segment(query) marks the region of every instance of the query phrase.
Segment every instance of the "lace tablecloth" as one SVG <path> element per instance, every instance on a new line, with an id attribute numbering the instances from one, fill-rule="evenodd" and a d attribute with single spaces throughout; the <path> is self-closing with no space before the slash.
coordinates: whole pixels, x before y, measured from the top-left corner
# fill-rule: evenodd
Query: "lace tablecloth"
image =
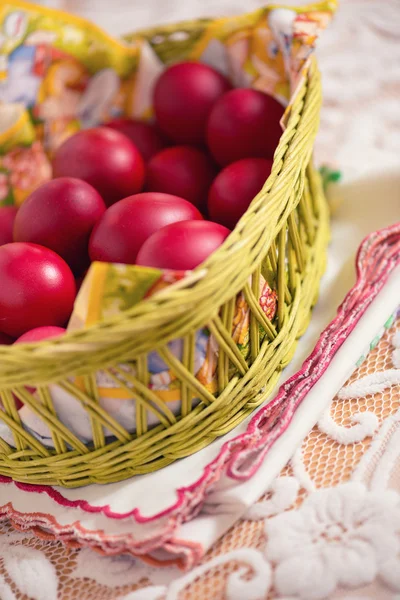
<path id="1" fill-rule="evenodd" d="M 131 557 L 103 557 L 88 549 L 66 549 L 61 544 L 29 534 L 15 531 L 6 521 L 0 527 L 0 599 L 5 600 L 21 599 L 50 600 L 190 600 L 257 600 L 277 598 L 283 600 L 342 599 L 365 600 L 371 598 L 399 600 L 400 586 L 400 317 L 393 324 L 389 322 L 381 340 L 371 340 L 372 350 L 335 399 L 267 493 L 219 542 L 198 566 L 184 575 L 175 568 L 158 569 L 145 565 Z"/>
<path id="2" fill-rule="evenodd" d="M 87 549 L 66 548 L 40 532 L 41 538 L 13 529 L 7 521 L 0 525 L 0 600 L 190 600 L 257 600 L 277 598 L 284 600 L 310 600 L 322 598 L 400 600 L 400 317 L 394 323 L 388 322 L 382 338 L 371 340 L 371 351 L 332 403 L 264 497 L 216 545 L 196 568 L 185 574 L 174 568 L 156 569 L 129 556 L 103 557 Z M 325 103 L 316 151 L 317 161 L 338 165 L 344 172 L 343 194 L 355 185 L 363 211 L 363 190 L 375 188 L 377 197 L 393 184 L 400 166 L 400 3 L 396 0 L 344 0 L 331 29 L 322 38 L 319 52 L 325 92 Z M 207 1 L 117 0 L 113 4 L 94 0 L 42 3 L 84 14 L 116 34 L 152 23 L 220 12 L 242 12 L 264 2 Z"/>

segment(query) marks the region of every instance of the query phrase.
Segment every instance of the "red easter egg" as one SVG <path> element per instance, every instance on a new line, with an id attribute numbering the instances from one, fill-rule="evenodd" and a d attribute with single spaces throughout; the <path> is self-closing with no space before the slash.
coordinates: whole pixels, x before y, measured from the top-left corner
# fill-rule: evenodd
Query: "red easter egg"
<path id="1" fill-rule="evenodd" d="M 227 228 L 219 224 L 208 221 L 184 221 L 168 225 L 156 232 L 144 243 L 137 256 L 136 264 L 151 267 L 175 270 L 192 270 L 200 264 L 223 243 L 230 233 Z"/>
<path id="2" fill-rule="evenodd" d="M 205 209 L 208 191 L 216 173 L 216 169 L 212 160 L 203 152 L 196 148 L 188 146 L 176 146 L 163 150 L 152 158 L 148 165 L 146 189 L 150 191 L 162 192 L 182 197 L 191 202 L 201 210 Z"/>
<path id="3" fill-rule="evenodd" d="M 282 106 L 272 97 L 253 89 L 236 89 L 228 92 L 217 101 L 210 114 L 207 125 L 207 142 L 213 156 L 219 164 L 225 165 L 243 158 L 272 158 L 282 132 L 279 122 L 284 110 Z"/>
<path id="4" fill-rule="evenodd" d="M 233 229 L 238 221 L 245 212 L 253 199 L 261 189 L 270 173 L 272 166 L 272 160 L 257 158 L 247 158 L 232 163 L 223 169 L 215 179 L 210 189 L 208 200 L 208 209 L 210 217 L 213 221 L 220 223 L 231 229 Z"/>
<path id="5" fill-rule="evenodd" d="M 87 272 L 86 270 L 80 277 L 76 277 L 75 280 L 76 285 L 77 293 L 78 294 L 80 290 L 86 276 Z"/>
<path id="6" fill-rule="evenodd" d="M 14 339 L 11 337 L 1 332 L 0 333 L 0 345 L 10 345 L 14 343 Z"/>
<path id="7" fill-rule="evenodd" d="M 43 340 L 61 336 L 66 333 L 66 329 L 54 326 L 45 326 L 43 327 L 39 327 L 26 332 L 15 341 L 15 344 L 24 343 L 31 343 L 38 342 Z M 18 398 L 14 394 L 14 398 L 17 404 L 17 410 L 23 406 L 23 402 Z M 26 386 L 26 390 L 32 394 L 34 394 L 37 388 L 30 386 Z"/>
<path id="8" fill-rule="evenodd" d="M 105 124 L 105 125 L 123 134 L 131 140 L 141 154 L 145 162 L 147 162 L 156 154 L 168 145 L 168 141 L 161 133 L 154 124 L 133 119 L 123 118 L 119 118 Z"/>
<path id="9" fill-rule="evenodd" d="M 144 183 L 145 174 L 144 161 L 139 151 L 125 135 L 107 126 L 79 131 L 69 138 L 56 150 L 53 161 L 53 177 L 73 177 L 84 180 L 97 190 L 108 206 L 127 196 L 141 191 Z"/>
<path id="10" fill-rule="evenodd" d="M 12 243 L 0 247 L 0 316 L 1 328 L 3 332 L 15 338 L 34 328 L 47 325 L 62 326 L 67 322 L 72 311 L 76 292 L 75 280 L 71 270 L 62 258 L 52 251 L 42 246 L 28 243 Z"/>
<path id="11" fill-rule="evenodd" d="M 214 104 L 220 96 L 231 88 L 229 81 L 214 69 L 204 64 L 192 62 L 181 62 L 171 66 L 164 71 L 157 81 L 154 92 L 154 108 L 157 120 L 161 129 L 170 139 L 180 144 L 199 144 L 204 143 L 207 119 Z"/>
<path id="12" fill-rule="evenodd" d="M 16 218 L 14 228 L 14 241 L 19 242 L 30 242 L 42 245 L 52 250 L 61 256 L 69 265 L 74 272 L 79 273 L 89 265 L 88 246 L 90 235 L 94 226 L 106 210 L 104 202 L 98 192 L 90 185 L 84 181 L 70 177 L 62 177 L 45 183 L 35 190 L 23 203 Z"/>
<path id="13" fill-rule="evenodd" d="M 0 246 L 9 243 L 13 242 L 13 229 L 14 223 L 18 210 L 17 206 L 0 206 Z"/>
<path id="14" fill-rule="evenodd" d="M 185 220 L 202 219 L 202 215 L 195 206 L 182 198 L 172 195 L 154 192 L 148 192 L 125 198 L 108 209 L 95 227 L 91 236 L 89 246 L 89 252 L 92 261 L 98 261 L 118 263 L 134 264 L 139 250 L 148 237 L 161 228 L 168 224 Z"/>
<path id="15" fill-rule="evenodd" d="M 66 329 L 64 328 L 53 326 L 42 326 L 44 327 L 39 327 L 26 332 L 15 341 L 15 343 L 31 343 L 38 342 L 43 340 L 61 336 L 66 333 Z"/>

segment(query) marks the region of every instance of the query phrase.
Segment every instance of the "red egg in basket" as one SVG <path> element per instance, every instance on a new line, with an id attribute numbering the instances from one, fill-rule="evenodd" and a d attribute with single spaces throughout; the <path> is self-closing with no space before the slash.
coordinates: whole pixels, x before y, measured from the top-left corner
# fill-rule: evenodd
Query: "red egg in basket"
<path id="1" fill-rule="evenodd" d="M 230 233 L 229 229 L 219 224 L 208 221 L 181 221 L 167 226 L 154 233 L 143 245 L 138 254 L 136 264 L 144 266 L 176 270 L 191 270 L 199 265 L 223 243 Z"/>
<path id="2" fill-rule="evenodd" d="M 80 274 L 89 264 L 88 248 L 89 238 L 94 226 L 104 213 L 106 209 L 103 199 L 95 189 L 85 181 L 70 177 L 61 177 L 45 183 L 37 189 L 24 201 L 16 217 L 14 227 L 14 240 L 18 242 L 30 242 L 42 245 L 52 250 L 61 256 L 69 265 L 74 272 Z"/>
<path id="3" fill-rule="evenodd" d="M 181 62 L 171 66 L 164 71 L 156 83 L 154 94 L 154 108 L 158 123 L 163 132 L 172 140 L 180 144 L 202 144 L 205 140 L 207 118 L 213 106 L 220 96 L 232 88 L 229 81 L 214 69 L 204 64 L 193 62 Z"/>
<path id="4" fill-rule="evenodd" d="M 241 217 L 246 211 L 249 205 L 253 199 L 261 189 L 270 173 L 272 166 L 272 160 L 257 158 L 247 158 L 232 163 L 223 169 L 215 179 L 210 189 L 208 200 L 208 210 L 210 218 L 216 222 L 221 223 L 232 230 Z"/>
<path id="5" fill-rule="evenodd" d="M 0 345 L 10 345 L 14 343 L 14 339 L 11 337 L 1 332 L 0 333 Z"/>
<path id="6" fill-rule="evenodd" d="M 207 125 L 207 142 L 211 152 L 217 162 L 223 166 L 243 158 L 272 158 L 282 132 L 280 122 L 284 109 L 274 98 L 256 90 L 247 88 L 245 89 L 235 89 L 228 92 L 217 101 L 210 114 Z"/>
<path id="7" fill-rule="evenodd" d="M 66 329 L 60 327 L 52 326 L 46 326 L 33 329 L 25 333 L 16 340 L 14 344 L 27 343 L 33 343 L 53 338 L 58 337 L 66 333 Z M 23 402 L 18 398 L 14 394 L 14 398 L 17 404 L 17 410 L 23 406 Z M 36 390 L 36 388 L 31 386 L 26 386 L 27 391 L 29 391 L 32 395 Z"/>
<path id="8" fill-rule="evenodd" d="M 156 154 L 168 145 L 168 140 L 157 128 L 154 124 L 141 121 L 135 119 L 121 118 L 106 123 L 105 125 L 123 134 L 132 141 L 141 154 L 145 162 L 147 162 Z"/>
<path id="9" fill-rule="evenodd" d="M 68 320 L 72 311 L 76 293 L 75 281 L 72 272 L 64 260 L 54 252 L 42 246 L 28 243 L 11 243 L 0 247 L 0 320 L 2 332 L 15 338 L 36 327 L 52 325 L 62 327 Z"/>
<path id="10" fill-rule="evenodd" d="M 202 215 L 196 207 L 183 198 L 167 194 L 155 192 L 147 192 L 126 198 L 117 203 L 106 211 L 94 229 L 90 239 L 89 252 L 92 261 L 98 261 L 118 263 L 134 264 L 139 250 L 148 237 L 164 226 L 174 222 L 194 219 L 203 220 Z"/>
<path id="11" fill-rule="evenodd" d="M 66 333 L 66 329 L 61 327 L 53 326 L 42 326 L 44 327 L 39 327 L 26 332 L 15 341 L 15 343 L 33 343 L 41 341 L 47 339 L 58 337 Z"/>
<path id="12" fill-rule="evenodd" d="M 9 243 L 13 242 L 13 231 L 14 223 L 18 210 L 17 206 L 0 206 L 0 246 Z"/>
<path id="13" fill-rule="evenodd" d="M 147 191 L 162 192 L 182 197 L 189 201 L 201 210 L 205 210 L 208 190 L 216 174 L 215 164 L 209 156 L 199 149 L 189 146 L 176 146 L 166 149 L 154 156 L 148 165 L 146 184 Z"/>
<path id="14" fill-rule="evenodd" d="M 97 190 L 108 206 L 127 196 L 141 191 L 144 183 L 145 173 L 144 161 L 139 151 L 127 137 L 118 131 L 107 127 L 100 127 L 81 131 L 70 137 L 56 150 L 53 161 L 53 177 L 73 177 L 84 180 Z"/>

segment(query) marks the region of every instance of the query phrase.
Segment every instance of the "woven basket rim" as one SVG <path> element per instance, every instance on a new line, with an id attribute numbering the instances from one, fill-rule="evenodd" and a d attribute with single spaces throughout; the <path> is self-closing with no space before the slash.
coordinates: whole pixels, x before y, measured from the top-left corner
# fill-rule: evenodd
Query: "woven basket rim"
<path id="1" fill-rule="evenodd" d="M 143 315 L 140 310 L 145 306 L 149 310 L 160 302 L 165 306 L 179 289 L 179 294 L 191 290 L 198 292 L 207 286 L 208 280 L 212 278 L 226 252 L 229 251 L 229 261 L 234 271 L 235 264 L 239 263 L 241 255 L 245 252 L 245 242 L 240 235 L 244 228 L 248 230 L 259 220 L 258 215 L 250 213 L 258 203 L 266 203 L 259 197 L 280 185 L 280 175 L 283 159 L 287 153 L 299 153 L 297 140 L 302 139 L 298 129 L 294 136 L 288 138 L 284 131 L 274 154 L 272 170 L 262 189 L 253 200 L 246 212 L 222 245 L 203 263 L 182 280 L 171 285 L 151 297 L 142 300 L 129 309 L 86 328 L 66 333 L 62 337 L 32 343 L 4 346 L 0 346 L 0 359 L 13 359 L 18 356 L 21 363 L 35 355 L 35 361 L 42 361 L 54 360 L 57 354 L 61 359 L 64 352 L 70 352 L 73 346 L 75 352 L 85 353 L 97 345 L 96 335 L 103 332 L 110 340 L 102 342 L 104 348 L 116 343 L 112 338 L 112 328 L 130 318 L 137 318 L 137 323 Z M 303 86 L 298 93 L 305 96 L 308 82 L 313 77 L 319 77 L 316 58 L 312 56 L 307 66 Z M 286 126 L 290 130 L 291 121 L 298 119 L 299 123 L 303 120 L 304 110 L 295 115 L 291 109 Z M 245 283 L 246 279 L 237 279 L 236 290 L 230 289 L 230 296 L 238 293 Z M 181 304 L 182 313 L 194 305 L 192 301 L 189 305 Z M 217 296 L 215 303 L 215 312 L 223 301 Z M 274 180 L 273 187 L 269 184 Z M 145 326 L 147 332 L 150 326 Z M 316 135 L 317 123 L 314 133 Z M 260 262 L 262 257 L 260 252 Z"/>

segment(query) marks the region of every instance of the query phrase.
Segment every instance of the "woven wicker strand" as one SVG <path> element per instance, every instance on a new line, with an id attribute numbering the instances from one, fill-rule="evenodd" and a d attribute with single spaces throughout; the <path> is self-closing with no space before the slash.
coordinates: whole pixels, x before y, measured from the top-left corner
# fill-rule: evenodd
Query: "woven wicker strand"
<path id="1" fill-rule="evenodd" d="M 317 297 L 320 277 L 325 267 L 326 246 L 329 238 L 328 209 L 319 176 L 311 164 L 312 147 L 318 126 L 321 97 L 320 77 L 316 64 L 312 59 L 307 76 L 293 104 L 287 126 L 275 154 L 272 172 L 266 183 L 223 246 L 188 277 L 117 316 L 88 329 L 75 332 L 61 338 L 35 344 L 0 347 L 0 397 L 4 407 L 0 418 L 13 432 L 14 448 L 0 438 L 0 473 L 19 481 L 73 487 L 93 483 L 107 483 L 156 470 L 201 449 L 236 426 L 270 395 L 282 370 L 292 357 L 297 340 L 307 327 L 312 307 Z M 95 373 L 101 368 L 136 401 L 136 434 L 129 433 L 100 406 Z M 93 440 L 90 446 L 84 444 L 57 417 L 49 388 L 54 383 L 73 396 L 82 404 L 90 418 Z M 194 375 L 195 332 L 206 325 L 218 344 L 218 393 L 213 396 Z M 181 412 L 176 416 L 148 385 L 147 354 L 156 349 L 180 384 Z M 236 297 L 241 291 L 250 310 L 250 356 L 245 360 L 231 336 Z M 22 400 L 51 430 L 54 449 L 46 447 L 21 425 L 14 398 Z M 259 282 L 262 274 L 275 288 L 278 296 L 278 315 L 271 323 L 259 306 Z M 167 344 L 175 338 L 183 338 L 182 361 L 173 355 Z M 147 418 L 150 411 L 160 423 L 149 430 Z M 130 374 L 117 366 L 128 361 L 136 367 Z M 72 383 L 72 376 L 83 376 L 84 390 Z M 37 396 L 27 391 L 26 384 L 37 387 Z M 104 437 L 105 427 L 112 433 L 112 439 Z"/>

